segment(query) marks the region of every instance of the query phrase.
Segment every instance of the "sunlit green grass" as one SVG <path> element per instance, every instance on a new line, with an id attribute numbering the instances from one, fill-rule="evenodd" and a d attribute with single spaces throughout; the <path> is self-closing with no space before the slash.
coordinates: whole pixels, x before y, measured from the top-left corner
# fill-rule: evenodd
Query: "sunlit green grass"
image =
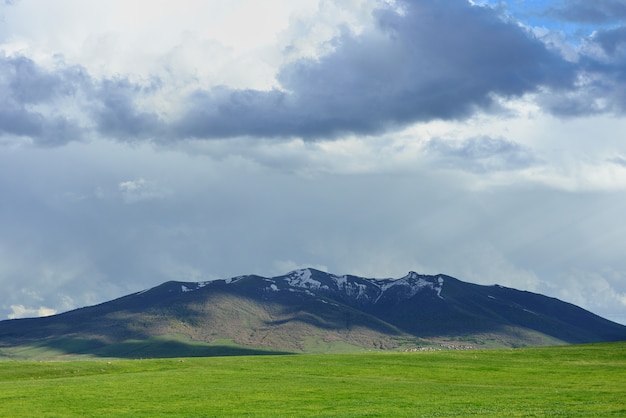
<path id="1" fill-rule="evenodd" d="M 90 360 L 59 362 L 34 362 L 10 361 L 0 362 L 0 416 L 20 417 L 103 416 L 413 416 L 417 417 L 452 416 L 626 416 L 626 343 L 507 350 L 398 353 L 222 357 L 148 360 Z"/>

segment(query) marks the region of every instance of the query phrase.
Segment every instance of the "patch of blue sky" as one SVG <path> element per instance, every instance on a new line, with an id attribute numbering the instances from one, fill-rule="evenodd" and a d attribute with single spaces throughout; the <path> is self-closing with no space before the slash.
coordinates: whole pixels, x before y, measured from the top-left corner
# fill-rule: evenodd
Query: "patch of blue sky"
<path id="1" fill-rule="evenodd" d="M 483 5 L 499 9 L 506 15 L 519 22 L 524 25 L 535 28 L 542 28 L 551 31 L 559 32 L 565 37 L 576 43 L 575 41 L 588 37 L 595 31 L 604 26 L 600 24 L 589 24 L 574 22 L 560 18 L 556 11 L 561 10 L 564 4 L 562 1 L 538 0 L 512 0 L 508 1 L 498 0 L 473 0 L 472 3 L 479 5 Z"/>

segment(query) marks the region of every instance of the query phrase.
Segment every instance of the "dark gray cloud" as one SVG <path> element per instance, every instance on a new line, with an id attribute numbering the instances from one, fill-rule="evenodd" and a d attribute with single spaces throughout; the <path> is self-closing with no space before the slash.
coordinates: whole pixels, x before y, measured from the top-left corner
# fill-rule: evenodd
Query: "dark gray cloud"
<path id="1" fill-rule="evenodd" d="M 453 141 L 436 138 L 429 141 L 426 147 L 427 152 L 434 157 L 436 162 L 446 167 L 475 172 L 502 171 L 524 169 L 540 162 L 531 150 L 517 143 L 500 138 L 482 137 L 476 137 L 461 141 Z"/>
<path id="2" fill-rule="evenodd" d="M 305 138 L 330 137 L 346 133 L 377 133 L 394 126 L 435 119 L 463 119 L 479 109 L 487 109 L 492 106 L 494 96 L 515 97 L 534 91 L 539 87 L 558 88 L 569 86 L 574 77 L 574 67 L 514 22 L 506 21 L 495 9 L 472 6 L 464 0 L 443 2 L 425 1 L 403 2 L 403 13 L 381 8 L 375 12 L 378 24 L 377 29 L 355 35 L 346 31 L 334 40 L 335 51 L 318 59 L 302 59 L 288 65 L 277 75 L 283 91 L 232 90 L 225 88 L 197 92 L 190 98 L 188 110 L 175 127 L 175 135 L 208 138 L 245 135 L 298 136 Z"/>
<path id="3" fill-rule="evenodd" d="M 618 49 L 626 44 L 626 25 L 606 30 L 600 30 L 594 33 L 590 40 L 597 43 L 601 46 L 605 53 L 612 56 L 616 53 Z"/>
<path id="4" fill-rule="evenodd" d="M 137 139 L 152 139 L 163 131 L 163 122 L 154 112 L 141 110 L 137 107 L 136 98 L 151 93 L 159 88 L 158 82 L 146 87 L 135 84 L 124 78 L 108 79 L 100 81 L 93 92 L 91 111 L 99 132 L 103 135 L 126 141 L 131 141 Z"/>
<path id="5" fill-rule="evenodd" d="M 556 6 L 548 8 L 545 15 L 555 18 L 570 22 L 589 24 L 603 24 L 619 22 L 626 20 L 626 1 L 622 0 L 569 0 L 559 2 Z"/>
<path id="6" fill-rule="evenodd" d="M 53 105 L 56 101 L 76 95 L 78 91 L 84 88 L 89 79 L 80 67 L 74 67 L 62 66 L 60 70 L 52 71 L 45 70 L 28 58 L 21 56 L 9 57 L 0 53 L 0 133 L 33 138 L 41 145 L 55 145 L 67 143 L 71 140 L 75 140 L 80 131 L 76 121 L 66 115 L 61 114 L 52 107 L 47 113 L 40 108 L 46 106 Z"/>
<path id="7" fill-rule="evenodd" d="M 146 86 L 134 83 L 123 77 L 99 80 L 93 79 L 81 66 L 68 66 L 60 61 L 54 69 L 47 69 L 39 65 L 29 58 L 20 55 L 8 56 L 1 54 L 0 59 L 0 133 L 22 137 L 30 137 L 37 145 L 50 146 L 62 145 L 72 141 L 81 140 L 92 133 L 91 129 L 78 121 L 82 118 L 87 118 L 87 125 L 93 125 L 98 134 L 124 141 L 153 138 L 163 130 L 162 122 L 154 112 L 140 110 L 136 103 L 137 99 L 153 93 L 159 89 L 159 84 L 155 81 Z"/>
<path id="8" fill-rule="evenodd" d="M 577 117 L 604 113 L 625 114 L 626 104 L 626 26 L 596 29 L 584 43 L 590 46 L 597 45 L 606 55 L 598 57 L 593 48 L 581 48 L 578 62 L 568 61 L 515 22 L 504 17 L 502 8 L 477 7 L 464 0 L 445 2 L 423 0 L 403 3 L 403 14 L 387 8 L 375 10 L 377 27 L 358 35 L 345 31 L 334 40 L 335 51 L 318 59 L 302 59 L 285 66 L 277 76 L 282 89 L 269 92 L 221 88 L 208 91 L 198 91 L 189 99 L 189 108 L 169 133 L 173 137 L 215 138 L 246 135 L 257 136 L 298 136 L 306 139 L 327 138 L 349 133 L 376 134 L 418 121 L 463 119 L 479 111 L 495 111 L 494 97 L 512 98 L 539 91 L 538 102 L 545 110 L 559 117 Z M 622 21 L 626 14 L 626 1 L 572 2 L 558 4 L 549 12 L 574 21 L 602 24 Z"/>
<path id="9" fill-rule="evenodd" d="M 435 120 L 461 120 L 481 111 L 499 111 L 494 98 L 514 98 L 541 90 L 540 103 L 549 111 L 560 116 L 626 111 L 626 55 L 623 50 L 624 30 L 619 28 L 597 32 L 589 41 L 597 44 L 610 56 L 605 59 L 583 54 L 577 63 L 569 62 L 521 26 L 503 15 L 500 9 L 472 5 L 465 0 L 438 1 L 422 0 L 402 3 L 402 12 L 383 7 L 374 11 L 376 25 L 358 34 L 345 30 L 333 40 L 333 51 L 317 59 L 299 59 L 284 66 L 277 74 L 278 88 L 270 91 L 240 90 L 224 87 L 197 90 L 185 98 L 179 112 L 162 118 L 150 102 L 164 91 L 158 79 L 139 84 L 124 77 L 96 80 L 80 67 L 59 64 L 53 69 L 44 69 L 28 58 L 0 56 L 0 133 L 30 137 L 40 145 L 60 145 L 95 133 L 121 141 L 153 140 L 163 142 L 188 138 L 212 139 L 243 136 L 262 137 L 298 137 L 306 140 L 325 139 L 351 134 L 378 134 L 416 122 Z M 74 114 L 58 104 L 67 99 L 79 103 Z M 611 3 L 599 3 L 600 10 Z M 588 82 L 576 84 L 581 78 Z"/>

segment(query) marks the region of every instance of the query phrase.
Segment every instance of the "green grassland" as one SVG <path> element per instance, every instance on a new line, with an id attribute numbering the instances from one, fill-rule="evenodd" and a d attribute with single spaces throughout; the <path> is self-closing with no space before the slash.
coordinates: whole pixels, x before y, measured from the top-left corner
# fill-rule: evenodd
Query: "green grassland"
<path id="1" fill-rule="evenodd" d="M 133 360 L 112 359 L 57 361 L 0 361 L 0 417 L 137 416 L 387 416 L 435 417 L 450 416 L 582 416 L 626 416 L 626 343 L 600 344 L 500 350 L 302 355 L 271 355 L 173 358 Z"/>

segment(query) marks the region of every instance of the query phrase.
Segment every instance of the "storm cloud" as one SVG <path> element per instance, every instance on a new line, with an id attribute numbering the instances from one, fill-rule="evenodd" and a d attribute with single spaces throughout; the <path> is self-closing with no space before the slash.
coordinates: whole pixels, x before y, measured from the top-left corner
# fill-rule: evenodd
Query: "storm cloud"
<path id="1" fill-rule="evenodd" d="M 402 3 L 402 10 L 380 9 L 374 11 L 377 25 L 367 32 L 356 35 L 346 31 L 333 41 L 334 51 L 318 59 L 301 59 L 282 68 L 277 77 L 282 89 L 268 92 L 219 88 L 207 91 L 197 91 L 191 96 L 188 110 L 177 124 L 177 135 L 205 138 L 247 135 L 296 136 L 308 139 L 332 137 L 348 133 L 375 134 L 414 122 L 436 119 L 464 119 L 477 111 L 493 109 L 495 97 L 520 96 L 540 88 L 561 89 L 571 86 L 575 76 L 575 67 L 543 44 L 528 31 L 505 19 L 493 9 L 473 6 L 466 2 L 457 0 L 445 3 L 428 1 Z"/>
<path id="2" fill-rule="evenodd" d="M 32 138 L 42 145 L 56 145 L 63 144 L 80 137 L 81 129 L 77 120 L 57 109 L 58 104 L 64 100 L 74 98 L 78 91 L 88 88 L 89 79 L 79 67 L 64 67 L 51 71 L 44 69 L 28 58 L 21 56 L 8 57 L 0 52 L 0 132 L 6 135 L 22 136 Z"/>
<path id="3" fill-rule="evenodd" d="M 3 94 L 0 128 L 5 134 L 27 137 L 42 145 L 58 145 L 96 135 L 123 141 L 153 141 L 163 143 L 191 138 L 210 139 L 246 136 L 274 138 L 331 139 L 350 134 L 375 135 L 398 130 L 413 123 L 435 120 L 464 120 L 479 112 L 502 112 L 501 102 L 539 92 L 538 103 L 557 116 L 569 116 L 626 111 L 626 95 L 623 88 L 625 62 L 623 28 L 600 30 L 589 39 L 590 44 L 598 44 L 606 54 L 604 58 L 582 50 L 578 63 L 568 60 L 526 28 L 502 14 L 501 10 L 457 0 L 444 3 L 424 0 L 400 3 L 399 7 L 382 6 L 372 11 L 375 24 L 359 33 L 345 29 L 331 40 L 332 50 L 319 58 L 303 57 L 284 64 L 276 74 L 277 85 L 270 90 L 240 89 L 224 86 L 195 89 L 177 99 L 177 110 L 158 111 L 155 103 L 168 95 L 158 76 L 138 81 L 121 76 L 98 79 L 79 66 L 66 66 L 61 60 L 50 70 L 23 56 L 1 56 Z M 59 104 L 69 100 L 76 102 L 74 113 L 58 113 Z"/>
<path id="4" fill-rule="evenodd" d="M 124 141 L 143 140 L 167 141 L 188 138 L 220 138 L 241 136 L 274 137 L 298 137 L 306 140 L 332 138 L 347 134 L 375 134 L 398 129 L 417 121 L 465 119 L 478 111 L 499 111 L 495 99 L 517 97 L 542 89 L 558 91 L 572 87 L 576 74 L 576 67 L 549 48 L 530 32 L 491 8 L 474 6 L 463 0 L 445 2 L 424 1 L 402 3 L 400 8 L 383 7 L 373 11 L 375 25 L 359 34 L 346 30 L 332 40 L 332 52 L 317 58 L 302 58 L 286 64 L 276 76 L 279 85 L 272 90 L 236 89 L 224 86 L 195 90 L 181 100 L 181 111 L 168 115 L 161 115 L 150 105 L 138 106 L 138 97 L 148 104 L 161 88 L 158 77 L 141 84 L 122 77 L 97 80 L 78 67 L 61 67 L 46 71 L 25 57 L 3 57 L 5 84 L 9 86 L 0 127 L 6 132 L 30 137 L 40 144 L 61 144 L 80 136 L 78 124 L 71 116 L 57 115 L 52 109 L 45 113 L 32 110 L 35 104 L 53 105 L 64 97 L 84 101 L 88 113 L 81 115 L 88 120 L 83 130 L 90 128 L 100 135 Z"/>

